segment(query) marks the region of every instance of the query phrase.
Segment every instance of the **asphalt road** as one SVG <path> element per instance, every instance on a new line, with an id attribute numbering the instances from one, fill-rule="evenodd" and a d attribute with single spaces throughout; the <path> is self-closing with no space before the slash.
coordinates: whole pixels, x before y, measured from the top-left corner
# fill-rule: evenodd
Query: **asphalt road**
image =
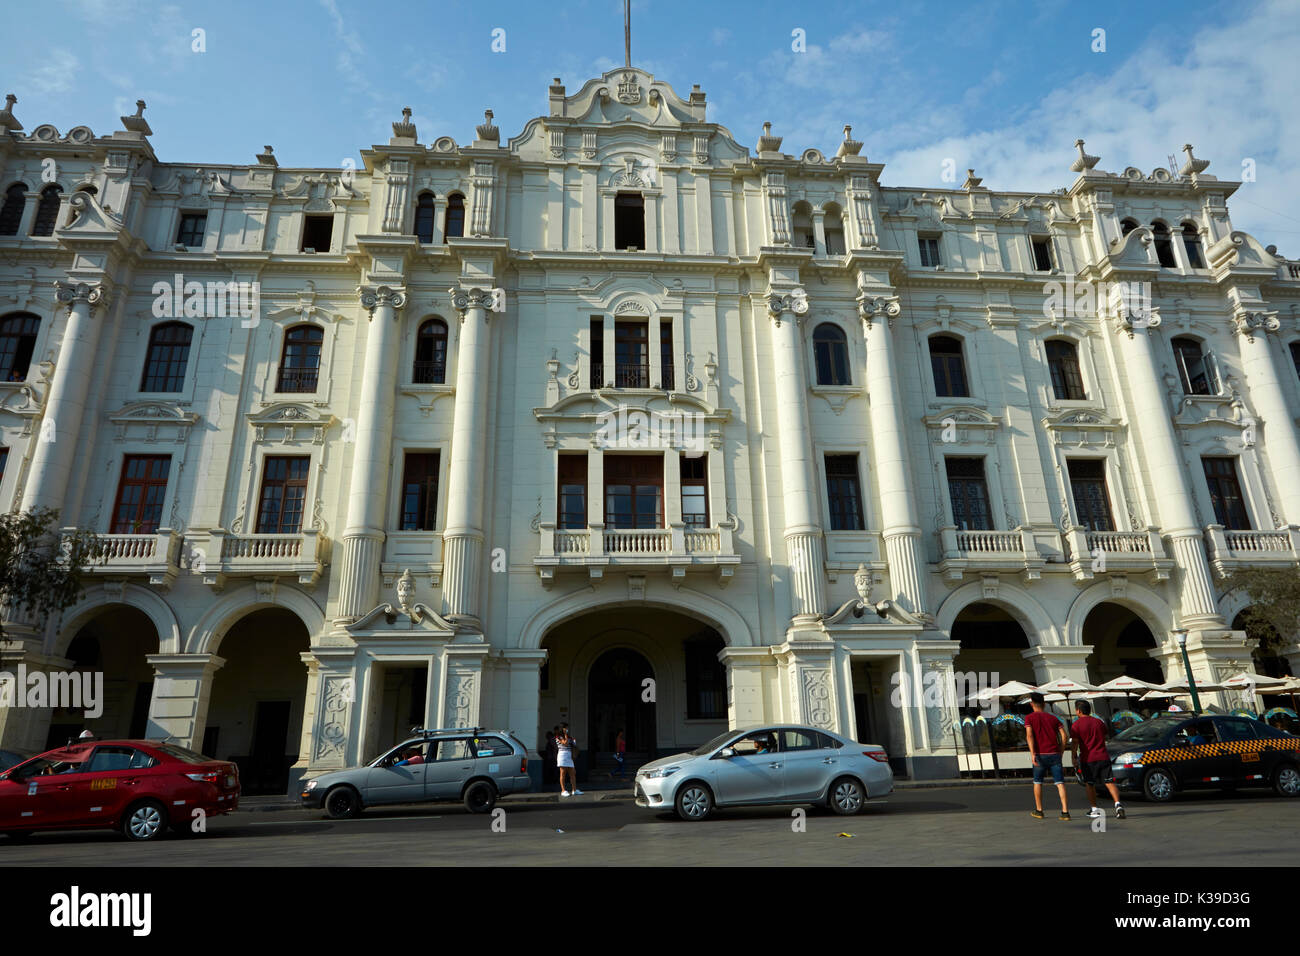
<path id="1" fill-rule="evenodd" d="M 1083 865 L 1294 866 L 1300 863 L 1300 847 L 1291 837 L 1300 821 L 1300 799 L 1282 799 L 1266 791 L 1183 795 L 1166 805 L 1129 802 L 1127 820 L 1107 819 L 1105 832 L 1093 832 L 1080 787 L 1069 787 L 1073 821 L 1056 820 L 1053 793 L 1047 793 L 1048 816 L 1039 822 L 1028 815 L 1032 800 L 1029 783 L 1003 785 L 902 790 L 856 817 L 838 817 L 824 810 L 807 809 L 805 832 L 795 832 L 790 808 L 725 810 L 706 822 L 691 823 L 596 793 L 565 802 L 503 801 L 505 832 L 493 832 L 491 816 L 470 815 L 457 805 L 435 805 L 368 812 L 354 821 L 329 821 L 321 813 L 300 810 L 244 811 L 210 820 L 207 834 L 167 838 L 155 844 L 131 844 L 112 833 L 37 834 L 25 845 L 0 838 L 0 866 L 290 866 L 769 865 Z"/>

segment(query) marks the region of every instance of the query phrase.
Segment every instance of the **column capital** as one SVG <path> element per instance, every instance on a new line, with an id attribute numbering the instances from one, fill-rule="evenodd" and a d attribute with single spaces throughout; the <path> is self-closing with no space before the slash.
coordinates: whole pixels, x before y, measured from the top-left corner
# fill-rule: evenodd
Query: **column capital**
<path id="1" fill-rule="evenodd" d="M 476 308 L 496 312 L 504 312 L 504 290 L 499 288 L 485 289 L 477 287 L 464 288 L 453 286 L 449 291 L 452 308 L 456 310 L 463 322 L 466 312 L 470 309 Z"/>
<path id="2" fill-rule="evenodd" d="M 361 285 L 357 287 L 357 293 L 361 304 L 372 317 L 376 308 L 386 306 L 392 308 L 395 313 L 406 304 L 406 295 L 405 290 L 384 285 L 376 286 Z"/>
<path id="3" fill-rule="evenodd" d="M 1278 332 L 1282 327 L 1276 311 L 1253 310 L 1238 305 L 1234 311 L 1231 323 L 1232 331 L 1236 334 L 1243 336 L 1249 341 L 1253 341 L 1256 333 Z"/>
<path id="4" fill-rule="evenodd" d="M 93 315 L 94 308 L 101 305 L 107 306 L 112 292 L 106 282 L 77 282 L 56 280 L 54 284 L 57 301 L 67 306 L 69 314 L 78 303 L 87 303 Z"/>
<path id="5" fill-rule="evenodd" d="M 768 293 L 767 300 L 769 314 L 775 320 L 778 327 L 784 314 L 790 313 L 796 316 L 796 321 L 808 313 L 809 307 L 805 290 L 801 287 L 797 287 L 785 293 L 774 291 Z"/>
<path id="6" fill-rule="evenodd" d="M 892 322 L 901 312 L 901 303 L 898 295 L 873 295 L 866 291 L 862 291 L 856 299 L 860 316 L 869 330 L 875 319 L 882 318 L 887 319 L 892 326 Z"/>

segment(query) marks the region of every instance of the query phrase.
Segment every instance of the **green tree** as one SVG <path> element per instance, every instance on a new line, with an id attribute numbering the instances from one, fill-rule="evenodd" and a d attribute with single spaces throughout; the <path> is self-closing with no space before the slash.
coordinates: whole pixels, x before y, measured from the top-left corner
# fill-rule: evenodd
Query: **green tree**
<path id="1" fill-rule="evenodd" d="M 1284 635 L 1296 635 L 1300 630 L 1300 572 L 1291 568 L 1243 568 L 1231 572 L 1221 583 L 1225 591 L 1240 589 L 1250 597 L 1252 603 L 1240 613 L 1239 620 L 1249 637 L 1259 640 L 1259 656 L 1264 657 L 1279 657 L 1290 642 Z"/>
<path id="2" fill-rule="evenodd" d="M 100 561 L 105 555 L 105 543 L 91 532 L 79 531 L 60 537 L 55 531 L 59 514 L 57 509 L 44 508 L 0 515 L 0 637 L 4 636 L 3 620 L 19 616 L 30 619 L 58 614 L 79 600 L 84 592 L 83 575 L 85 566 Z"/>

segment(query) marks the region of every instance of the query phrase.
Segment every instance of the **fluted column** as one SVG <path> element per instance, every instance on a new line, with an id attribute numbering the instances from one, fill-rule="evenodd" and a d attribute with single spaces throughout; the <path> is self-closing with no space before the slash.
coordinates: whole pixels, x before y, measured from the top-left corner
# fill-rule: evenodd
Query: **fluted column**
<path id="1" fill-rule="evenodd" d="M 102 323 L 96 319 L 96 312 L 107 310 L 108 290 L 104 283 L 67 282 L 59 281 L 55 283 L 57 301 L 67 307 L 68 319 L 50 387 L 43 417 L 23 495 L 22 510 L 44 507 L 62 508 L 77 451 L 82 450 L 81 433 L 85 417 L 89 385 L 93 380 Z"/>
<path id="2" fill-rule="evenodd" d="M 490 347 L 489 309 L 493 301 L 492 291 L 476 288 L 465 290 L 452 288 L 450 297 L 461 321 L 457 359 L 455 403 L 448 485 L 448 513 L 443 539 L 443 581 L 444 611 L 449 618 L 477 625 L 481 619 L 479 597 L 483 558 L 483 511 L 488 410 Z"/>
<path id="3" fill-rule="evenodd" d="M 924 587 L 924 562 L 921 551 L 921 531 L 904 431 L 905 419 L 893 352 L 892 321 L 900 312 L 899 297 L 872 297 L 864 293 L 858 300 L 860 314 L 863 320 L 867 355 L 866 382 L 869 389 L 873 463 L 881 498 L 883 530 L 891 582 L 895 594 L 906 611 L 923 616 L 927 611 Z"/>
<path id="4" fill-rule="evenodd" d="M 1222 617 L 1217 613 L 1202 529 L 1197 524 L 1192 504 L 1193 493 L 1188 481 L 1169 409 L 1169 397 L 1158 382 L 1157 367 L 1150 337 L 1151 329 L 1161 324 L 1159 316 L 1153 312 L 1145 321 L 1130 315 L 1121 315 L 1118 321 L 1119 331 L 1129 344 L 1126 363 L 1132 394 L 1131 419 L 1136 424 L 1151 483 L 1156 493 L 1162 530 L 1170 538 L 1172 555 L 1180 571 L 1181 616 L 1185 624 L 1222 624 Z"/>
<path id="5" fill-rule="evenodd" d="M 790 573 L 792 605 L 795 621 L 809 621 L 825 611 L 824 564 L 824 544 L 815 487 L 815 465 L 807 413 L 802 340 L 800 321 L 809 309 L 801 289 L 790 294 L 770 294 L 768 300 L 775 371 L 786 543 Z"/>
<path id="6" fill-rule="evenodd" d="M 1281 384 L 1274 353 L 1275 349 L 1268 334 L 1280 330 L 1280 324 L 1276 313 L 1241 311 L 1234 318 L 1233 326 L 1238 336 L 1243 369 L 1252 403 L 1263 421 L 1264 434 L 1258 438 L 1266 449 L 1271 468 L 1274 487 L 1278 490 L 1281 521 L 1285 524 L 1300 524 L 1300 446 L 1292 413 L 1288 409 L 1286 397 Z"/>
<path id="7" fill-rule="evenodd" d="M 358 287 L 361 306 L 368 312 L 368 332 L 356 431 L 347 521 L 342 540 L 338 620 L 352 620 L 370 611 L 377 603 L 386 511 L 399 333 L 399 311 L 405 303 L 405 292 L 385 286 L 373 287 Z"/>

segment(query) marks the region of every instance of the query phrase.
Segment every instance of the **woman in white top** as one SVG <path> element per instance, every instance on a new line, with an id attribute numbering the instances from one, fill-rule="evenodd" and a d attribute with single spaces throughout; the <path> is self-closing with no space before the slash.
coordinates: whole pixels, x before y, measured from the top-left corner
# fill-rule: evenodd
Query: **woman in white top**
<path id="1" fill-rule="evenodd" d="M 567 727 L 562 727 L 556 739 L 557 753 L 557 763 L 562 791 L 561 796 L 566 797 L 583 793 L 576 786 L 575 768 L 574 759 L 575 741 L 569 734 Z"/>

